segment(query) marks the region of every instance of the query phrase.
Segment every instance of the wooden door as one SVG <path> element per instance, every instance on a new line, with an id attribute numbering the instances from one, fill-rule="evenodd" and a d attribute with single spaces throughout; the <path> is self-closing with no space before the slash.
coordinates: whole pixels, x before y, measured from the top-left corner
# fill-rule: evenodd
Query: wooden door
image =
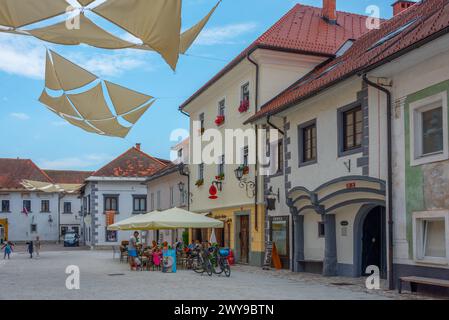
<path id="1" fill-rule="evenodd" d="M 240 262 L 243 263 L 249 263 L 249 216 L 245 215 L 247 216 L 240 216 L 240 230 L 239 234 L 240 246 Z"/>

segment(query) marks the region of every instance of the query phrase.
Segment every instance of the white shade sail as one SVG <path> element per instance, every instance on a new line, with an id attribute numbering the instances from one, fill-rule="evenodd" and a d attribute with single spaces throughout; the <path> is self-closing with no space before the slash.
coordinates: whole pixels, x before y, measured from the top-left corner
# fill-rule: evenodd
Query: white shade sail
<path id="1" fill-rule="evenodd" d="M 50 97 L 44 89 L 39 99 L 40 102 L 48 106 L 54 110 L 52 111 L 54 111 L 59 114 L 66 115 L 74 117 L 79 117 L 78 113 L 77 113 L 68 100 L 65 94 L 59 97 Z"/>
<path id="2" fill-rule="evenodd" d="M 95 87 L 87 91 L 77 94 L 69 94 L 68 97 L 82 117 L 87 120 L 102 120 L 114 118 L 113 114 L 106 103 L 104 96 L 102 85 L 100 82 Z"/>
<path id="3" fill-rule="evenodd" d="M 114 224 L 108 227 L 108 230 L 172 230 L 188 228 L 223 228 L 224 226 L 223 222 L 218 220 L 207 217 L 178 208 L 174 208 L 160 212 L 156 211 L 143 215 L 136 216 L 132 221 L 127 220 Z"/>
<path id="4" fill-rule="evenodd" d="M 46 59 L 45 80 L 45 84 L 47 88 L 54 90 L 60 90 L 62 89 L 58 79 L 53 65 L 49 55 L 49 52 L 47 50 L 46 55 Z"/>
<path id="5" fill-rule="evenodd" d="M 131 128 L 132 127 L 126 127 L 120 124 L 116 118 L 111 118 L 113 119 L 98 121 L 88 121 L 90 124 L 94 126 L 100 130 L 104 133 L 104 135 L 115 137 L 119 137 L 123 138 L 127 136 Z"/>
<path id="6" fill-rule="evenodd" d="M 185 54 L 190 47 L 197 38 L 208 22 L 215 11 L 219 5 L 221 1 L 219 1 L 213 9 L 200 21 L 195 25 L 186 31 L 182 33 L 181 37 L 179 53 Z"/>
<path id="7" fill-rule="evenodd" d="M 139 120 L 148 109 L 152 106 L 155 101 L 153 101 L 151 102 L 145 106 L 122 116 L 125 120 L 133 124 L 137 123 Z"/>
<path id="8" fill-rule="evenodd" d="M 91 10 L 106 19 L 116 24 L 143 41 L 143 43 L 161 54 L 168 64 L 175 70 L 179 56 L 181 25 L 181 12 L 182 0 L 130 0 L 126 1 L 118 0 L 109 0 Z"/>
<path id="9" fill-rule="evenodd" d="M 51 97 L 44 88 L 39 100 L 50 110 L 71 124 L 89 132 L 108 136 L 125 138 L 133 126 L 129 127 L 120 124 L 119 118 L 122 118 L 134 125 L 150 107 L 154 102 L 153 97 L 123 87 L 110 82 L 104 81 L 114 108 L 118 114 L 114 114 L 109 107 L 104 94 L 102 81 L 100 81 L 93 87 L 79 93 L 68 94 L 65 88 L 70 88 L 85 83 L 85 86 L 98 78 L 96 76 L 57 54 L 53 52 L 50 52 L 53 59 L 53 64 L 47 52 L 46 71 L 46 87 L 54 90 L 62 88 L 63 94 L 58 97 Z M 84 77 L 84 80 L 78 79 L 78 81 L 71 78 L 79 76 Z M 59 88 L 57 84 L 62 84 Z"/>
<path id="10" fill-rule="evenodd" d="M 63 0 L 0 0 L 0 25 L 15 28 L 19 28 L 23 26 L 48 19 L 59 15 L 65 13 L 70 4 Z"/>
<path id="11" fill-rule="evenodd" d="M 116 111 L 118 115 L 121 115 L 129 112 L 142 105 L 152 99 L 153 97 L 134 91 L 108 81 L 104 81 L 108 91 L 110 97 L 114 105 Z"/>
<path id="12" fill-rule="evenodd" d="M 22 180 L 21 184 L 28 190 L 33 191 L 38 191 L 48 193 L 75 193 L 79 191 L 83 185 L 81 184 L 54 184 L 46 182 L 35 181 L 29 180 Z"/>
<path id="13" fill-rule="evenodd" d="M 98 78 L 93 74 L 61 56 L 53 51 L 50 50 L 50 54 L 53 61 L 53 65 L 55 69 L 56 76 L 58 77 L 61 87 L 66 91 L 68 91 L 80 88 L 96 80 Z"/>
<path id="14" fill-rule="evenodd" d="M 93 2 L 97 0 L 77 0 L 80 4 L 84 6 L 84 7 L 87 6 Z"/>
<path id="15" fill-rule="evenodd" d="M 35 37 L 48 42 L 65 45 L 79 45 L 81 43 L 100 48 L 109 49 L 121 49 L 135 47 L 136 45 L 130 42 L 121 39 L 106 31 L 95 24 L 83 14 L 80 14 L 73 19 L 79 18 L 80 23 L 79 28 L 75 28 L 71 29 L 67 28 L 65 21 L 49 26 L 37 29 L 29 30 L 28 32 Z"/>

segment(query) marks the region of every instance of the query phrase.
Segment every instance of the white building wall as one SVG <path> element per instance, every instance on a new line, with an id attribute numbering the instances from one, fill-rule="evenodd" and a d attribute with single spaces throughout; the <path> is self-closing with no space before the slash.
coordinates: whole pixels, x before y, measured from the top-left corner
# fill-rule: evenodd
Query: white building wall
<path id="1" fill-rule="evenodd" d="M 4 213 L 0 212 L 0 219 L 8 219 L 8 240 L 15 242 L 19 242 L 33 240 L 35 240 L 38 235 L 41 241 L 57 241 L 59 232 L 58 227 L 59 218 L 58 215 L 58 194 L 54 194 L 30 192 L 12 192 L 8 193 L 0 193 L 0 200 L 10 200 L 10 213 Z M 50 200 L 50 212 L 47 213 L 41 212 L 41 200 Z M 23 213 L 23 200 L 31 200 L 31 212 L 27 215 Z M 37 232 L 31 232 L 31 224 L 37 224 Z M 49 217 L 51 216 L 52 222 L 49 222 Z"/>

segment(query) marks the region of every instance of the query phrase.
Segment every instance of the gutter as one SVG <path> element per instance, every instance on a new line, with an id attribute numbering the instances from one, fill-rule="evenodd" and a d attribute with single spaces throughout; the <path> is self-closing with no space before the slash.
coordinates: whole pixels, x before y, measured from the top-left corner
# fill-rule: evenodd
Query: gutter
<path id="1" fill-rule="evenodd" d="M 390 91 L 384 87 L 373 82 L 368 79 L 366 73 L 363 76 L 363 81 L 368 85 L 375 88 L 380 91 L 385 93 L 387 98 L 387 144 L 388 170 L 387 195 L 388 217 L 388 269 L 389 289 L 394 291 L 394 282 L 393 275 L 394 277 L 393 266 L 393 227 L 394 223 L 393 216 L 393 189 L 392 176 L 393 178 L 392 169 L 392 95 Z"/>

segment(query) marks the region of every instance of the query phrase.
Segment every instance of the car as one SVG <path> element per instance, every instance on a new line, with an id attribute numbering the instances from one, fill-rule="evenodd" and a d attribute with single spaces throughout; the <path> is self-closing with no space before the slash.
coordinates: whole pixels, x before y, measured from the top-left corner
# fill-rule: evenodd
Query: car
<path id="1" fill-rule="evenodd" d="M 79 247 L 79 235 L 76 233 L 66 233 L 64 236 L 64 247 Z"/>

